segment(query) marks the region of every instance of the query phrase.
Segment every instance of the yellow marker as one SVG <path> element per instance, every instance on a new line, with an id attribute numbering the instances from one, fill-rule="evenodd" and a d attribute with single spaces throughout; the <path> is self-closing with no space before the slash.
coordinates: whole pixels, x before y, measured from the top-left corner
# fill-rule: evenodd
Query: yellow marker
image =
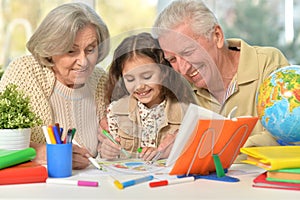
<path id="1" fill-rule="evenodd" d="M 120 189 L 123 189 L 127 187 L 135 185 L 141 183 L 146 182 L 152 180 L 153 180 L 154 177 L 151 175 L 147 176 L 146 176 L 139 178 L 123 182 L 122 183 L 117 180 L 114 181 L 115 186 Z"/>
<path id="2" fill-rule="evenodd" d="M 54 135 L 53 130 L 50 124 L 47 128 L 47 129 L 51 143 L 52 144 L 56 144 L 56 141 Z"/>
<path id="3" fill-rule="evenodd" d="M 117 188 L 122 189 L 124 188 L 122 184 L 123 183 L 121 183 L 117 180 L 115 180 L 114 183 Z"/>

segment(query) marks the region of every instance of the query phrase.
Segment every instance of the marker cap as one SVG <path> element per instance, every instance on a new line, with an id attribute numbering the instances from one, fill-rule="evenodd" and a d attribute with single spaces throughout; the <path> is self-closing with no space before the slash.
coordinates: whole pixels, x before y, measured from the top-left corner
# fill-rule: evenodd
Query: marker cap
<path id="1" fill-rule="evenodd" d="M 98 187 L 98 182 L 96 181 L 83 181 L 79 180 L 77 184 L 79 185 L 77 186 L 87 186 L 94 187 Z"/>

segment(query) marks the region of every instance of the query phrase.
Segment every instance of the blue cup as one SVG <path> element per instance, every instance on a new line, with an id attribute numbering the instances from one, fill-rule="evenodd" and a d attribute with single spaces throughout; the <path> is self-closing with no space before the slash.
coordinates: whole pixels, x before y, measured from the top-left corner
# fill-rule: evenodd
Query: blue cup
<path id="1" fill-rule="evenodd" d="M 50 177 L 57 178 L 68 177 L 72 175 L 72 143 L 67 143 L 69 144 L 47 144 L 47 164 L 48 176 Z"/>

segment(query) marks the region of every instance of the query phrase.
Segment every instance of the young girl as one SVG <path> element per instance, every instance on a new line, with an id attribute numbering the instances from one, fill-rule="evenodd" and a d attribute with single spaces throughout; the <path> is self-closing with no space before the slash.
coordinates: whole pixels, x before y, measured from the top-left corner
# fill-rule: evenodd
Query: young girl
<path id="1" fill-rule="evenodd" d="M 163 152 L 159 158 L 166 158 L 169 153 L 180 125 L 186 109 L 189 103 L 195 103 L 194 97 L 190 86 L 181 75 L 174 71 L 170 65 L 164 58 L 163 52 L 160 48 L 158 42 L 148 33 L 139 33 L 141 34 L 131 36 L 124 39 L 114 52 L 114 58 L 109 70 L 109 77 L 108 92 L 107 96 L 111 102 L 107 111 L 108 124 L 110 133 L 121 145 L 117 145 L 113 144 L 107 140 L 102 142 L 101 153 L 102 158 L 112 159 L 122 155 L 120 149 L 122 148 L 134 155 L 142 147 L 142 152 L 138 155 L 145 160 L 150 160 L 157 154 L 158 150 Z"/>

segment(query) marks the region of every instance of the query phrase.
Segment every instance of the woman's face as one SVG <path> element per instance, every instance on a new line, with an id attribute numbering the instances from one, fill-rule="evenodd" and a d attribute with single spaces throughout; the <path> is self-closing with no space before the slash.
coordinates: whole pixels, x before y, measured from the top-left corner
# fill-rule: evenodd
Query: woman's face
<path id="1" fill-rule="evenodd" d="M 162 79 L 161 70 L 157 64 L 151 59 L 147 57 L 136 57 L 136 58 L 126 61 L 124 64 L 122 73 L 127 91 L 142 103 L 149 107 L 149 108 L 162 102 L 163 98 L 161 94 L 162 90 L 161 79 Z"/>
<path id="2" fill-rule="evenodd" d="M 97 36 L 96 31 L 94 26 L 89 25 L 78 31 L 72 48 L 67 53 L 59 55 L 52 56 L 52 59 L 55 65 L 53 68 L 53 70 L 58 81 L 71 88 L 77 88 L 82 87 L 85 83 L 87 79 L 92 73 L 95 67 L 98 57 L 98 47 Z"/>

